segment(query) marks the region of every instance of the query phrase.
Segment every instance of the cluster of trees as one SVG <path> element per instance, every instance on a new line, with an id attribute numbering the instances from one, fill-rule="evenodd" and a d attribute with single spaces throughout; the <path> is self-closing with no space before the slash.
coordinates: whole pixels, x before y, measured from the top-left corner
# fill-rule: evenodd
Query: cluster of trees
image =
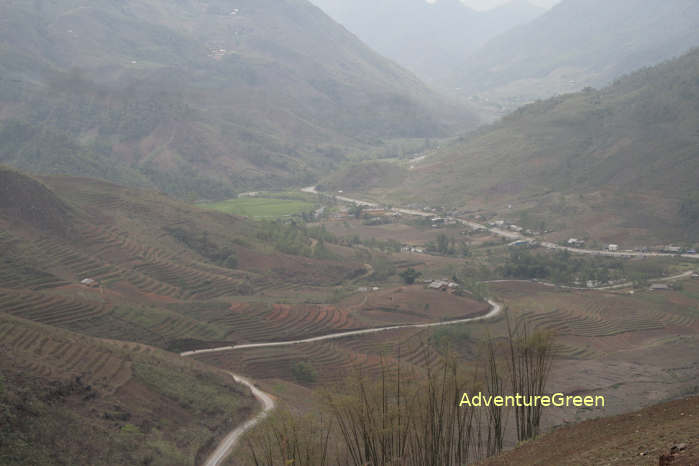
<path id="1" fill-rule="evenodd" d="M 503 275 L 508 278 L 525 279 L 543 279 L 558 283 L 573 283 L 577 281 L 585 282 L 589 280 L 601 283 L 605 283 L 624 276 L 624 266 L 622 262 L 616 259 L 598 258 L 584 258 L 574 257 L 567 251 L 561 251 L 551 254 L 535 254 L 527 250 L 513 250 L 503 267 Z"/>
<path id="2" fill-rule="evenodd" d="M 338 240 L 334 235 L 326 230 L 324 226 L 307 228 L 294 222 L 286 223 L 277 219 L 276 221 L 266 221 L 258 223 L 258 231 L 256 236 L 260 240 L 273 245 L 276 250 L 288 254 L 321 259 L 333 259 L 337 257 L 327 248 L 326 243 L 337 244 Z M 312 240 L 316 240 L 315 246 Z"/>
<path id="3" fill-rule="evenodd" d="M 306 230 L 293 223 L 286 223 L 279 221 L 269 221 L 265 222 L 261 222 L 256 237 L 265 242 L 273 244 L 275 248 L 279 251 L 287 254 L 311 257 L 313 252 L 312 243 Z"/>
<path id="4" fill-rule="evenodd" d="M 444 233 L 440 233 L 434 242 L 430 242 L 426 243 L 426 250 L 429 252 L 435 253 L 447 256 L 454 256 L 459 255 L 463 257 L 467 257 L 470 256 L 471 252 L 469 244 L 464 240 L 457 240 L 452 236 L 448 236 Z"/>
<path id="5" fill-rule="evenodd" d="M 311 364 L 307 362 L 302 361 L 295 364 L 292 368 L 292 373 L 294 377 L 298 382 L 306 384 L 310 384 L 314 383 L 317 379 L 317 371 Z"/>
<path id="6" fill-rule="evenodd" d="M 422 273 L 415 270 L 414 268 L 410 267 L 399 274 L 400 276 L 406 284 L 413 284 L 422 274 Z"/>
<path id="7" fill-rule="evenodd" d="M 349 241 L 347 245 L 351 247 L 355 245 L 363 245 L 369 248 L 379 250 L 383 252 L 400 252 L 402 247 L 401 243 L 393 239 L 385 240 L 378 240 L 373 237 L 367 240 L 362 241 L 357 234 L 349 239 Z"/>
<path id="8" fill-rule="evenodd" d="M 238 260 L 236 250 L 231 246 L 222 246 L 209 239 L 207 231 L 191 231 L 178 227 L 169 227 L 164 229 L 178 241 L 184 244 L 189 248 L 216 264 L 227 268 L 234 269 L 238 268 Z"/>

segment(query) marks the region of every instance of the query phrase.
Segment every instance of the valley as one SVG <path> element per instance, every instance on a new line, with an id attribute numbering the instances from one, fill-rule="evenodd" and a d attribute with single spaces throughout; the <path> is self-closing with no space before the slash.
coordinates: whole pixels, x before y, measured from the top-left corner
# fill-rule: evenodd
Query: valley
<path id="1" fill-rule="evenodd" d="M 699 10 L 694 0 L 659 3 L 642 0 L 438 0 L 177 0 L 15 0 L 0 4 L 0 465 L 310 466 L 600 465 L 696 465 L 699 457 L 699 95 Z"/>
<path id="2" fill-rule="evenodd" d="M 286 220 L 252 221 L 176 201 L 151 191 L 135 191 L 100 181 L 65 177 L 32 178 L 11 170 L 3 170 L 4 186 L 13 186 L 13 202 L 2 209 L 3 273 L 0 302 L 3 316 L 110 341 L 132 341 L 173 352 L 225 374 L 248 378 L 267 408 L 254 422 L 229 429 L 237 435 L 211 434 L 222 442 L 213 464 L 246 462 L 242 444 L 228 458 L 223 452 L 240 441 L 241 429 L 254 436 L 279 409 L 309 414 L 320 408 L 313 395 L 360 373 L 375 378 L 387 365 L 398 364 L 416 375 L 438 368 L 445 348 L 454 347 L 462 364 L 478 368 L 483 338 L 504 333 L 506 318 L 556 332 L 556 353 L 550 385 L 564 392 L 586 393 L 602 390 L 609 399 L 604 415 L 628 412 L 642 406 L 693 392 L 699 371 L 692 348 L 699 343 L 699 283 L 691 276 L 697 265 L 693 257 L 631 257 L 627 254 L 588 259 L 625 261 L 624 275 L 655 260 L 641 289 L 633 281 L 608 290 L 570 288 L 569 284 L 508 280 L 501 267 L 509 260 L 511 238 L 501 238 L 501 230 L 463 222 L 436 228 L 423 221 L 428 214 L 407 209 L 385 210 L 383 222 L 372 222 L 372 202 L 358 218 L 348 211 L 350 199 L 334 200 L 305 188 L 306 195 L 315 196 L 310 211 L 324 205 L 322 215 L 304 224 L 301 214 Z M 557 409 L 544 416 L 545 429 L 601 415 L 595 411 Z M 101 377 L 100 364 L 75 353 L 82 380 Z M 647 291 L 648 286 L 672 275 L 678 285 L 663 291 Z M 10 331 L 0 339 L 8 349 L 29 340 Z M 10 207 L 30 199 L 38 215 Z M 420 274 L 413 284 L 404 283 L 403 273 L 411 268 Z M 542 259 L 558 253 L 544 247 L 533 251 Z M 438 252 L 444 235 L 449 251 Z M 618 264 L 604 262 L 613 275 Z M 274 398 L 277 408 L 272 411 L 267 396 Z M 88 278 L 97 284 L 80 284 Z"/>
<path id="3" fill-rule="evenodd" d="M 345 196 L 372 199 L 384 205 L 410 206 L 415 211 L 428 209 L 438 217 L 450 212 L 456 212 L 474 222 L 500 222 L 543 234 L 543 241 L 560 244 L 574 238 L 601 249 L 610 244 L 621 245 L 623 249 L 655 249 L 672 246 L 696 250 L 696 209 L 697 137 L 695 129 L 697 88 L 695 79 L 699 55 L 696 49 L 680 57 L 626 76 L 610 86 L 599 90 L 589 89 L 524 106 L 501 120 L 436 151 L 408 168 L 405 163 L 380 167 L 389 183 L 374 181 L 353 191 L 354 180 L 364 172 L 362 165 L 350 165 L 319 183 L 328 192 L 342 190 Z"/>

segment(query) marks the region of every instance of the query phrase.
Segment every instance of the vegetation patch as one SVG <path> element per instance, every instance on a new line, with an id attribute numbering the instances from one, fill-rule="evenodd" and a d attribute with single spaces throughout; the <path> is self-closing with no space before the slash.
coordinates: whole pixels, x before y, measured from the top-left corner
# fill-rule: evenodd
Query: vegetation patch
<path id="1" fill-rule="evenodd" d="M 229 214 L 261 219 L 266 218 L 276 218 L 298 214 L 313 210 L 314 204 L 301 200 L 248 197 L 243 197 L 212 203 L 198 204 L 202 207 L 215 210 Z"/>

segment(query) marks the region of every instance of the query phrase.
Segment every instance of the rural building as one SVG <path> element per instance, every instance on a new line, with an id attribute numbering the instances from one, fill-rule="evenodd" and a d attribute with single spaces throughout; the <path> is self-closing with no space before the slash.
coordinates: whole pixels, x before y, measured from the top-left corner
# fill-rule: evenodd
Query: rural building
<path id="1" fill-rule="evenodd" d="M 669 285 L 665 284 L 653 284 L 650 286 L 650 290 L 653 291 L 661 291 L 670 290 L 670 289 Z"/>
<path id="2" fill-rule="evenodd" d="M 574 247 L 583 247 L 585 243 L 583 240 L 581 240 L 574 238 L 570 238 L 567 243 L 568 243 L 569 246 Z"/>
<path id="3" fill-rule="evenodd" d="M 693 275 L 692 273 L 692 278 L 695 279 L 699 279 L 699 273 L 694 273 Z"/>
<path id="4" fill-rule="evenodd" d="M 430 289 L 445 291 L 447 291 L 449 287 L 449 283 L 445 281 L 437 280 L 431 283 L 428 287 Z"/>
<path id="5" fill-rule="evenodd" d="M 460 286 L 456 283 L 443 280 L 436 280 L 431 282 L 428 286 L 429 290 L 430 289 L 445 291 L 450 289 L 454 290 Z"/>
<path id="6" fill-rule="evenodd" d="M 608 250 L 614 252 L 619 250 L 619 245 L 615 244 L 609 244 L 608 246 Z"/>
<path id="7" fill-rule="evenodd" d="M 85 286 L 92 288 L 95 288 L 99 286 L 99 284 L 96 280 L 88 278 L 81 280 L 81 282 L 80 283 Z"/>

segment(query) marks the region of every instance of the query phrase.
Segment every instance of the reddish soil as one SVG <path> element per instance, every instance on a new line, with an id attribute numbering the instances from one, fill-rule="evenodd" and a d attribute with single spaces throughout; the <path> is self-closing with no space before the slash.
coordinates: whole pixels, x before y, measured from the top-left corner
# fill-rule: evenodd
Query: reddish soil
<path id="1" fill-rule="evenodd" d="M 449 292 L 429 289 L 422 285 L 411 285 L 368 293 L 366 302 L 354 312 L 360 319 L 385 323 L 411 323 L 434 322 L 442 320 L 450 320 L 478 315 L 487 312 L 489 304 L 465 297 L 457 296 Z"/>

